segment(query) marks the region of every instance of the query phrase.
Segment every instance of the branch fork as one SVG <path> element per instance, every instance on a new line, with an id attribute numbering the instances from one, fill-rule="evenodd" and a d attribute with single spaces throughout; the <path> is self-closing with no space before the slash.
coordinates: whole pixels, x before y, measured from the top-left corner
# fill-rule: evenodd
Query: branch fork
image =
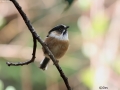
<path id="1" fill-rule="evenodd" d="M 35 58 L 36 58 L 35 55 L 36 55 L 37 41 L 45 48 L 49 56 L 53 62 L 60 74 L 60 75 L 64 81 L 65 84 L 67 88 L 67 90 L 72 90 L 69 84 L 68 79 L 65 75 L 58 63 L 57 63 L 55 58 L 54 57 L 54 56 L 47 46 L 42 40 L 38 34 L 37 34 L 35 30 L 31 24 L 29 19 L 28 19 L 26 15 L 23 11 L 21 7 L 16 0 L 10 0 L 14 5 L 20 14 L 23 19 L 25 23 L 32 35 L 33 39 L 33 51 L 31 60 L 24 62 L 13 63 L 11 62 L 7 62 L 5 63 L 9 66 L 20 66 L 27 65 L 33 62 L 34 62 Z"/>

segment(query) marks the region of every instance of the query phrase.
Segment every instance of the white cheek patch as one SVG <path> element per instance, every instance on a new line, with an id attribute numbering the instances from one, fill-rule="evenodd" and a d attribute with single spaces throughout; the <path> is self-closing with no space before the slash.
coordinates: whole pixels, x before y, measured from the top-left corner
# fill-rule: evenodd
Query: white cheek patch
<path id="1" fill-rule="evenodd" d="M 64 29 L 63 34 L 65 31 Z"/>
<path id="2" fill-rule="evenodd" d="M 56 34 L 55 32 L 51 32 L 49 36 L 49 37 L 53 37 L 58 39 L 61 40 L 68 40 L 68 34 L 67 32 L 64 36 L 63 33 L 60 35 Z M 62 31 L 65 32 L 65 31 L 66 30 Z"/>

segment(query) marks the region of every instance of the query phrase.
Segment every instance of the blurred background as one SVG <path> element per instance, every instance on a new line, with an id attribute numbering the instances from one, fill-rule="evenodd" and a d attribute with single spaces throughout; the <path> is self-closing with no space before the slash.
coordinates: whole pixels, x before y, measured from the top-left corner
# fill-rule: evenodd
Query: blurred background
<path id="1" fill-rule="evenodd" d="M 41 37 L 44 40 L 49 30 L 55 26 L 60 24 L 64 24 L 70 26 L 68 30 L 69 33 L 70 45 L 69 49 L 64 57 L 60 61 L 59 63 L 63 70 L 65 74 L 69 79 L 70 86 L 72 87 L 72 90 L 120 90 L 120 0 L 17 0 L 26 14 L 30 20 L 33 26 L 37 32 Z M 35 62 L 25 66 L 14 66 L 8 67 L 6 64 L 7 61 L 16 62 L 20 61 L 23 62 L 29 60 L 32 56 L 32 50 L 33 42 L 31 34 L 28 29 L 23 20 L 14 6 L 10 1 L 6 0 L 0 0 L 0 90 L 67 90 L 65 85 L 56 68 L 51 61 L 47 71 L 43 71 L 39 69 L 39 63 L 44 57 L 41 49 L 41 45 L 38 43 L 37 51 L 36 56 Z"/>

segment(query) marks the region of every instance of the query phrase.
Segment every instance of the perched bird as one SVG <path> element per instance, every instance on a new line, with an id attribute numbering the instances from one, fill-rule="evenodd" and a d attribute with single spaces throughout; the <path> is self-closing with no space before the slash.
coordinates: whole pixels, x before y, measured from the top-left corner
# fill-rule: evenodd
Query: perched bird
<path id="1" fill-rule="evenodd" d="M 49 31 L 47 36 L 44 42 L 48 47 L 53 54 L 56 60 L 59 62 L 58 59 L 60 59 L 66 52 L 69 46 L 68 31 L 66 30 L 70 27 L 62 24 L 60 25 L 58 25 Z M 44 51 L 44 57 L 45 55 L 44 61 L 43 59 L 40 63 L 40 68 L 43 70 L 47 70 L 48 64 L 50 60 L 50 59 L 45 49 L 42 47 L 43 53 Z"/>

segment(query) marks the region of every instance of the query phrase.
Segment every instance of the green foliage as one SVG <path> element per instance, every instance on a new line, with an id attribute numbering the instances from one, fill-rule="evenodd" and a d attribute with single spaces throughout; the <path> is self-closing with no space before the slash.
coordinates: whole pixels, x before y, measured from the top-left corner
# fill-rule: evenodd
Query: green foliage
<path id="1" fill-rule="evenodd" d="M 89 9 L 90 7 L 90 0 L 78 0 L 80 5 L 79 4 L 80 8 L 81 9 L 84 11 Z"/>
<path id="2" fill-rule="evenodd" d="M 97 15 L 93 18 L 92 23 L 93 31 L 92 35 L 94 36 L 98 36 L 99 34 L 99 36 L 105 34 L 106 30 L 108 26 L 108 20 L 107 15 L 106 17 L 103 13 L 100 13 L 96 14 Z M 91 29 L 91 31 L 92 31 L 92 30 Z"/>

